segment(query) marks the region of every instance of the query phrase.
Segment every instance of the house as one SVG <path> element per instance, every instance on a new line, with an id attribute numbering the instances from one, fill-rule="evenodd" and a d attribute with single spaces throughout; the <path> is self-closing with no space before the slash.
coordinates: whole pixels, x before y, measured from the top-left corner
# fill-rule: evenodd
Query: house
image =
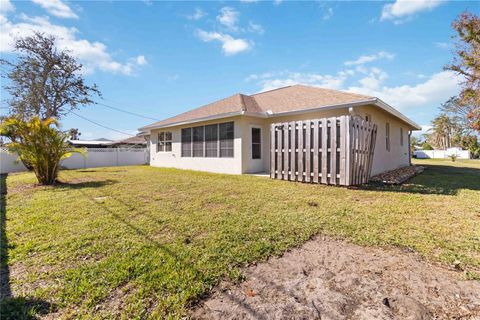
<path id="1" fill-rule="evenodd" d="M 150 165 L 160 167 L 168 167 L 234 174 L 269 172 L 271 164 L 270 133 L 272 123 L 354 115 L 377 125 L 376 137 L 371 175 L 410 165 L 409 137 L 412 130 L 420 130 L 420 126 L 378 98 L 358 94 L 301 85 L 294 85 L 251 95 L 237 94 L 178 115 L 143 127 L 140 131 L 149 136 L 150 152 Z"/>
<path id="2" fill-rule="evenodd" d="M 105 148 L 114 141 L 108 139 L 102 138 L 98 138 L 100 139 L 90 140 L 68 140 L 68 142 L 71 146 L 79 148 Z"/>
<path id="3" fill-rule="evenodd" d="M 113 141 L 107 146 L 109 147 L 122 148 L 145 148 L 147 147 L 147 143 L 146 139 L 142 136 L 133 136 L 128 138 L 119 140 Z"/>
<path id="4" fill-rule="evenodd" d="M 98 139 L 94 140 L 68 140 L 69 144 L 75 147 L 90 148 L 147 148 L 147 142 L 143 136 L 133 136 L 125 139 L 115 140 L 110 140 L 103 138 Z"/>

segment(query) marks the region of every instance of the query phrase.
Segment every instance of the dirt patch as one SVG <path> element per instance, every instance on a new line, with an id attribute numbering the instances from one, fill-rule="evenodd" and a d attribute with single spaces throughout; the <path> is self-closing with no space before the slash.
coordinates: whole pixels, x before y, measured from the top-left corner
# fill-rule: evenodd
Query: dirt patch
<path id="1" fill-rule="evenodd" d="M 424 261 L 417 254 L 393 248 L 388 250 L 377 248 L 367 248 L 337 240 L 325 238 L 316 238 L 303 246 L 286 253 L 283 257 L 271 259 L 267 262 L 250 267 L 244 270 L 247 280 L 237 286 L 226 283 L 220 284 L 209 299 L 202 302 L 192 313 L 193 318 L 206 319 L 453 319 L 480 319 L 480 281 L 462 281 L 463 273 Z"/>

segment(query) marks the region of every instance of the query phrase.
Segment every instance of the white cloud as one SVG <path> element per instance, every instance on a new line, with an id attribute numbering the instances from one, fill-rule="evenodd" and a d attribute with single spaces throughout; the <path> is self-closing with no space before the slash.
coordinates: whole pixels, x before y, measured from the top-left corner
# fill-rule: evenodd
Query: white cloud
<path id="1" fill-rule="evenodd" d="M 10 12 L 15 10 L 15 8 L 11 2 L 10 0 L 0 0 L 0 14 Z"/>
<path id="2" fill-rule="evenodd" d="M 359 68 L 343 70 L 334 74 L 308 73 L 291 72 L 287 70 L 270 72 L 249 75 L 245 80 L 255 82 L 261 87 L 260 91 L 264 91 L 295 84 L 300 84 L 347 91 L 377 97 L 390 104 L 394 107 L 403 111 L 417 108 L 439 106 L 449 98 L 459 92 L 461 79 L 460 77 L 449 71 L 443 71 L 429 76 L 422 80 L 417 79 L 420 83 L 413 85 L 408 85 L 388 86 L 384 84 L 389 75 L 386 72 L 376 67 L 367 68 L 363 66 Z"/>
<path id="3" fill-rule="evenodd" d="M 433 126 L 429 124 L 422 124 L 424 125 L 420 125 L 421 129 L 422 130 L 417 130 L 412 132 L 412 136 L 417 138 L 423 140 L 423 135 L 426 134 L 430 133 Z"/>
<path id="4" fill-rule="evenodd" d="M 382 59 L 392 60 L 394 57 L 394 55 L 390 53 L 383 51 L 378 52 L 378 53 L 370 55 L 364 55 L 360 56 L 357 60 L 351 61 L 346 61 L 344 64 L 347 66 L 355 65 L 359 65 L 363 64 Z"/>
<path id="5" fill-rule="evenodd" d="M 143 66 L 141 65 L 146 65 L 147 63 L 147 61 L 144 55 L 140 55 L 136 57 L 135 60 L 138 65 Z"/>
<path id="6" fill-rule="evenodd" d="M 380 69 L 375 67 L 372 68 L 366 72 L 367 76 L 362 78 L 358 81 L 361 86 L 370 90 L 374 90 L 378 88 L 384 80 L 386 80 L 388 77 L 387 73 Z"/>
<path id="7" fill-rule="evenodd" d="M 232 31 L 237 31 L 238 29 L 237 23 L 238 23 L 240 13 L 233 8 L 229 7 L 224 7 L 220 10 L 220 14 L 217 17 L 218 22 Z"/>
<path id="8" fill-rule="evenodd" d="M 390 87 L 380 85 L 381 80 L 374 86 L 369 86 L 369 82 L 364 82 L 357 86 L 348 87 L 348 91 L 374 96 L 379 98 L 399 109 L 405 109 L 433 105 L 439 105 L 444 102 L 449 98 L 459 92 L 460 77 L 449 71 L 443 71 L 438 73 L 431 75 L 426 81 L 416 85 L 405 85 Z"/>
<path id="9" fill-rule="evenodd" d="M 276 72 L 271 72 L 260 74 L 255 74 L 249 75 L 246 79 L 246 81 L 258 81 L 258 83 L 261 87 L 262 92 L 278 88 L 297 84 L 301 84 L 326 88 L 335 89 L 339 89 L 343 86 L 344 82 L 353 71 L 349 70 L 339 72 L 335 75 L 324 75 L 316 73 L 304 73 L 284 71 Z"/>
<path id="10" fill-rule="evenodd" d="M 135 72 L 138 60 L 130 61 L 123 63 L 114 60 L 108 51 L 106 45 L 100 42 L 92 42 L 78 37 L 79 31 L 73 27 L 69 27 L 53 24 L 45 17 L 29 17 L 22 13 L 19 17 L 20 21 L 15 23 L 8 20 L 5 16 L 0 16 L 0 28 L 2 31 L 0 34 L 0 52 L 12 52 L 14 48 L 13 45 L 16 38 L 32 35 L 36 31 L 49 35 L 55 36 L 57 40 L 57 46 L 61 49 L 68 49 L 84 66 L 84 73 L 90 73 L 99 70 L 127 75 L 131 75 Z"/>
<path id="11" fill-rule="evenodd" d="M 249 31 L 254 33 L 263 34 L 265 31 L 262 25 L 258 24 L 253 23 L 255 22 L 249 21 L 248 31 L 249 29 Z"/>
<path id="12" fill-rule="evenodd" d="M 202 18 L 207 15 L 202 9 L 198 8 L 196 8 L 193 14 L 185 16 L 190 20 L 198 20 Z"/>
<path id="13" fill-rule="evenodd" d="M 39 5 L 43 8 L 49 13 L 57 17 L 62 18 L 72 18 L 77 19 L 78 17 L 69 6 L 64 3 L 60 0 L 33 0 L 31 1 Z"/>
<path id="14" fill-rule="evenodd" d="M 197 30 L 197 35 L 202 41 L 207 42 L 214 41 L 218 41 L 222 43 L 222 49 L 225 55 L 234 55 L 246 51 L 250 50 L 253 46 L 253 42 L 249 41 L 245 39 L 236 39 L 229 35 L 216 32 L 208 32 L 201 29 Z"/>
<path id="15" fill-rule="evenodd" d="M 408 0 L 397 0 L 393 3 L 387 4 L 383 7 L 381 16 L 380 20 L 392 20 L 396 23 L 401 23 L 405 21 L 413 15 L 422 11 L 431 10 L 446 1 L 442 0 L 414 0 L 416 1 Z"/>
<path id="16" fill-rule="evenodd" d="M 332 7 L 329 7 L 325 12 L 322 18 L 324 20 L 329 20 L 333 15 L 334 11 Z"/>
<path id="17" fill-rule="evenodd" d="M 282 0 L 275 0 L 273 1 L 274 5 L 279 5 L 284 1 Z"/>
<path id="18" fill-rule="evenodd" d="M 442 49 L 448 49 L 452 48 L 452 45 L 450 43 L 444 42 L 435 42 L 435 46 Z"/>
<path id="19" fill-rule="evenodd" d="M 167 79 L 170 83 L 171 82 L 178 80 L 180 77 L 180 75 L 178 74 L 174 74 L 169 76 L 168 75 Z"/>

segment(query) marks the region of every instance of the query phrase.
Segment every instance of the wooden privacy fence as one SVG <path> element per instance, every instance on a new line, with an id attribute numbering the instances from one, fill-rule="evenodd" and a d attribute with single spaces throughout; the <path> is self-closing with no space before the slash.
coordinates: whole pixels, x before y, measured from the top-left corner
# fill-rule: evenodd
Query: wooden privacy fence
<path id="1" fill-rule="evenodd" d="M 377 129 L 376 125 L 359 117 L 349 116 L 336 117 L 271 124 L 271 178 L 295 181 L 339 185 L 354 185 L 368 182 L 371 173 Z"/>

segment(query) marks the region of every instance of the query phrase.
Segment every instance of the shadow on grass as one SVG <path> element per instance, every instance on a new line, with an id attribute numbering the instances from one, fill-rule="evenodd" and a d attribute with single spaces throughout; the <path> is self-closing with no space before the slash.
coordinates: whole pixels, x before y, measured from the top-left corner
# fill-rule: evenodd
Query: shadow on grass
<path id="1" fill-rule="evenodd" d="M 358 187 L 359 189 L 373 191 L 401 192 L 422 194 L 457 195 L 459 190 L 464 189 L 477 191 L 480 190 L 480 169 L 468 167 L 457 167 L 445 165 L 421 165 L 425 167 L 425 171 L 401 185 L 388 186 L 380 183 L 371 183 Z"/>
<path id="2" fill-rule="evenodd" d="M 63 182 L 59 181 L 54 185 L 58 188 L 73 189 L 94 188 L 98 188 L 114 184 L 119 182 L 117 180 L 109 179 L 105 180 L 93 181 L 77 181 L 73 180 L 68 182 Z"/>
<path id="3" fill-rule="evenodd" d="M 0 319 L 37 319 L 37 317 L 55 311 L 56 306 L 44 300 L 21 297 L 13 297 L 12 295 L 10 283 L 10 271 L 8 263 L 9 256 L 7 251 L 11 248 L 9 245 L 6 230 L 6 197 L 7 193 L 6 174 L 1 174 L 0 177 L 0 259 Z"/>
<path id="4" fill-rule="evenodd" d="M 72 169 L 72 170 L 76 170 L 77 172 L 86 173 L 95 173 L 99 172 L 106 173 L 104 172 L 111 173 L 125 172 L 128 170 L 118 170 L 120 169 L 111 170 L 97 169 L 99 170 L 91 169 L 84 169 L 80 170 L 76 169 Z"/>

